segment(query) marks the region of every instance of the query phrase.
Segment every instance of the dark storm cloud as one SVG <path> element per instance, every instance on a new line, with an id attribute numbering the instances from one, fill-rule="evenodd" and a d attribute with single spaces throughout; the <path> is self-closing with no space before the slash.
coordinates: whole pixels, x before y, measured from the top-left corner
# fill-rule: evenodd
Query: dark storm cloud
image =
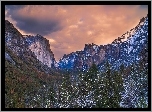
<path id="1" fill-rule="evenodd" d="M 7 5 L 4 7 L 8 10 L 12 11 L 20 9 L 25 7 L 27 5 Z"/>
<path id="2" fill-rule="evenodd" d="M 36 18 L 34 18 L 30 16 L 29 17 L 30 13 L 31 12 L 29 12 L 29 16 L 26 9 L 26 11 L 25 15 L 23 11 L 23 13 L 19 13 L 20 10 L 22 10 L 28 6 L 22 5 L 6 5 L 6 7 L 5 7 L 7 11 L 6 16 L 7 17 L 11 17 L 15 22 L 16 20 L 16 25 L 18 28 L 26 33 L 37 34 L 43 35 L 44 36 L 51 33 L 62 29 L 60 23 L 60 21 L 56 19 L 52 19 L 42 18 L 41 13 L 39 14 L 40 16 Z M 28 11 L 32 11 L 30 10 L 29 10 Z"/>
<path id="3" fill-rule="evenodd" d="M 15 24 L 18 29 L 23 32 L 22 34 L 33 34 L 37 33 L 41 35 L 42 35 L 49 40 L 51 49 L 54 53 L 55 54 L 55 58 L 58 59 L 64 55 L 62 54 L 67 54 L 78 50 L 82 50 L 83 49 L 85 44 L 88 43 L 94 43 L 98 45 L 104 45 L 109 44 L 115 39 L 119 36 L 120 36 L 136 26 L 139 22 L 141 18 L 146 16 L 148 12 L 146 6 L 134 5 L 117 5 L 119 6 L 113 5 L 114 6 L 108 5 L 101 5 L 103 6 L 97 5 L 84 5 L 86 6 L 78 5 L 63 5 L 65 6 L 57 5 L 52 6 L 46 5 L 31 5 L 21 8 L 21 7 L 17 9 L 16 6 L 10 7 L 9 6 L 10 9 L 14 8 L 14 10 L 7 10 L 5 11 L 5 15 L 6 19 L 11 20 L 13 24 Z"/>
<path id="4" fill-rule="evenodd" d="M 25 31 L 26 32 L 34 34 L 37 34 L 46 35 L 53 32 L 60 30 L 61 28 L 58 21 L 52 20 L 48 21 L 42 20 L 41 21 L 33 19 L 34 18 L 27 18 L 17 17 L 12 18 L 17 22 L 16 24 L 19 29 L 20 27 L 20 29 Z"/>
<path id="5" fill-rule="evenodd" d="M 148 9 L 148 5 L 140 5 L 140 7 L 144 9 L 144 8 L 147 9 Z"/>

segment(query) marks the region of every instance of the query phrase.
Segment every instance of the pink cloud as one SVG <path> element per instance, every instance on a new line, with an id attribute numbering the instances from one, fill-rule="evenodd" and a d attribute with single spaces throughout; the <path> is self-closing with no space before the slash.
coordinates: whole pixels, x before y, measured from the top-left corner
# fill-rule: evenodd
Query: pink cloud
<path id="1" fill-rule="evenodd" d="M 116 6 L 116 5 L 111 6 L 103 5 L 84 5 L 86 6 L 80 5 L 67 5 L 69 6 L 63 5 L 65 6 L 27 6 L 16 11 L 16 14 L 22 17 L 26 18 L 27 16 L 36 20 L 42 21 L 46 21 L 48 22 L 53 20 L 58 21 L 59 21 L 60 25 L 62 28 L 48 34 L 44 35 L 43 36 L 49 39 L 50 39 L 50 42 L 51 49 L 54 53 L 55 54 L 55 58 L 59 59 L 64 55 L 62 54 L 67 54 L 71 52 L 79 50 L 83 50 L 85 44 L 88 43 L 93 43 L 98 44 L 98 45 L 111 43 L 112 41 L 126 32 L 136 26 L 141 18 L 147 15 L 148 11 L 147 9 L 144 9 L 137 5 L 129 5 L 131 6 L 124 5 L 120 5 Z M 55 40 L 53 42 L 51 39 Z"/>

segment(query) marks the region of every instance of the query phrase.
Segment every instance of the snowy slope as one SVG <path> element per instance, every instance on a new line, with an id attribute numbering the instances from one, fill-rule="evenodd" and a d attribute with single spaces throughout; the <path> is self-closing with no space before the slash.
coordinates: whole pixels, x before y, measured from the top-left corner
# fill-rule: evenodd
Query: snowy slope
<path id="1" fill-rule="evenodd" d="M 118 68 L 122 63 L 126 66 L 130 65 L 132 63 L 139 61 L 140 59 L 139 53 L 140 53 L 144 46 L 144 45 L 148 39 L 148 17 L 144 17 L 146 18 L 142 18 L 137 26 L 116 39 L 110 44 L 106 45 L 101 45 L 99 46 L 92 43 L 93 44 L 86 44 L 83 51 L 78 51 L 62 56 L 64 57 L 60 59 L 58 63 L 58 67 L 61 69 L 75 69 L 84 71 L 86 70 L 94 63 L 99 66 L 99 67 L 102 71 L 103 67 L 103 63 L 104 65 L 105 61 L 109 61 L 112 66 L 113 64 L 112 68 Z"/>
<path id="2" fill-rule="evenodd" d="M 45 39 L 45 38 L 40 35 L 33 36 L 29 35 L 23 35 L 23 36 L 28 44 L 29 49 L 33 52 L 34 52 L 34 53 L 39 61 L 41 61 L 43 64 L 48 66 L 49 67 L 53 67 L 55 62 L 54 54 L 53 53 L 50 49 L 49 41 Z"/>

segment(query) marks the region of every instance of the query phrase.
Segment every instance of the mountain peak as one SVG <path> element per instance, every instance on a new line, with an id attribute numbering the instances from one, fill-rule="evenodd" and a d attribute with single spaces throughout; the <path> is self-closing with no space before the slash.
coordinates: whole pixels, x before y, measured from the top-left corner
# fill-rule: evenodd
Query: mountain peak
<path id="1" fill-rule="evenodd" d="M 55 60 L 54 55 L 50 48 L 49 40 L 48 40 L 39 34 L 35 35 L 36 36 L 32 35 L 23 35 L 14 27 L 12 23 L 11 23 L 7 20 L 5 20 L 5 37 L 6 45 L 10 46 L 14 46 L 10 48 L 12 48 L 12 50 L 13 50 L 17 53 L 22 55 L 22 52 L 20 51 L 26 51 L 27 48 L 30 52 L 33 52 L 33 53 L 30 54 L 34 55 L 32 54 L 35 53 L 34 54 L 38 60 L 42 62 L 43 64 L 48 66 L 49 67 L 53 67 L 54 65 Z M 20 48 L 19 48 L 15 46 L 20 46 Z M 25 50 L 22 49 L 24 48 Z"/>
<path id="2" fill-rule="evenodd" d="M 21 37 L 22 35 L 14 26 L 10 21 L 6 20 L 5 21 L 5 32 L 8 33 L 14 33 L 14 36 L 17 38 Z"/>
<path id="3" fill-rule="evenodd" d="M 129 31 L 128 31 L 125 33 L 120 37 L 119 37 L 112 42 L 112 44 L 120 43 L 125 41 L 133 35 L 134 35 L 134 34 L 136 31 L 137 30 L 143 25 L 144 25 L 144 24 L 146 21 L 148 17 L 148 13 L 147 16 L 140 19 L 139 24 L 134 28 Z"/>
<path id="4" fill-rule="evenodd" d="M 89 44 L 85 44 L 84 51 L 85 49 L 89 49 L 93 48 L 96 49 L 94 48 L 99 46 L 93 43 L 91 44 L 87 43 Z"/>
<path id="5" fill-rule="evenodd" d="M 54 54 L 53 53 L 50 48 L 49 40 L 48 40 L 42 36 L 38 34 L 34 36 L 28 35 L 24 35 L 25 39 L 28 44 L 29 47 L 32 52 L 34 52 L 34 53 L 37 57 L 38 60 L 41 61 L 41 62 L 49 67 L 53 67 L 55 62 Z"/>
<path id="6" fill-rule="evenodd" d="M 116 39 L 110 44 L 105 45 L 101 45 L 99 46 L 93 43 L 91 44 L 85 44 L 84 50 L 82 51 L 77 51 L 64 56 L 59 62 L 59 67 L 63 69 L 68 68 L 73 69 L 77 69 L 85 70 L 87 69 L 94 63 L 100 67 L 100 70 L 102 70 L 102 66 L 106 61 L 110 62 L 110 63 L 115 69 L 119 67 L 122 63 L 126 66 L 130 65 L 131 63 L 136 62 L 139 60 L 138 55 L 146 41 L 148 37 L 148 17 L 144 18 L 141 18 L 140 23 L 142 23 L 143 24 L 139 24 L 134 28 L 129 31 L 128 31 L 121 36 Z"/>
<path id="7" fill-rule="evenodd" d="M 11 23 L 7 20 L 5 20 L 5 23 Z"/>

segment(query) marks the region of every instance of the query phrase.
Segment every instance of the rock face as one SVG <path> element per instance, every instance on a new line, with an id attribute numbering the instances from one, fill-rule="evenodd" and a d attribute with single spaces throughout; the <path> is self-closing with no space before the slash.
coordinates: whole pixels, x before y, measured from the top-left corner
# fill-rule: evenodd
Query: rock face
<path id="1" fill-rule="evenodd" d="M 29 35 L 22 35 L 10 22 L 6 20 L 5 23 L 5 45 L 21 58 L 25 60 L 27 58 L 24 56 L 29 56 L 38 59 L 42 64 L 47 66 L 51 68 L 58 67 L 56 68 L 63 69 L 80 70 L 84 71 L 90 68 L 90 66 L 94 63 L 98 66 L 100 70 L 103 70 L 104 64 L 107 60 L 111 64 L 113 69 L 117 69 L 122 64 L 126 65 L 127 66 L 135 62 L 138 62 L 141 58 L 140 53 L 145 47 L 148 43 L 148 16 L 146 17 L 141 19 L 138 25 L 137 26 L 116 39 L 110 44 L 105 45 L 101 45 L 99 46 L 93 43 L 91 44 L 85 44 L 84 49 L 80 51 L 73 52 L 67 55 L 66 54 L 60 59 L 58 63 L 55 60 L 53 52 L 50 49 L 49 41 L 40 35 L 33 36 Z M 7 52 L 5 54 L 6 59 L 7 59 L 12 62 L 11 58 Z"/>
<path id="2" fill-rule="evenodd" d="M 36 56 L 33 54 L 35 53 L 32 53 L 30 49 L 29 49 L 27 44 L 24 39 L 21 33 L 14 27 L 12 23 L 11 23 L 7 20 L 5 20 L 5 46 L 6 46 L 14 52 L 17 56 L 22 57 L 25 55 L 28 55 L 32 57 Z M 6 54 L 10 55 L 7 53 L 6 53 Z"/>
<path id="3" fill-rule="evenodd" d="M 38 33 L 36 36 L 24 35 L 22 36 L 26 39 L 25 40 L 28 44 L 29 49 L 33 52 L 34 52 L 34 53 L 39 61 L 41 61 L 43 64 L 48 66 L 49 67 L 54 67 L 55 60 L 54 55 L 50 48 L 49 42 L 50 41 L 40 35 Z"/>
<path id="4" fill-rule="evenodd" d="M 48 66 L 49 67 L 53 67 L 54 65 L 55 60 L 54 55 L 50 49 L 49 41 L 43 37 L 39 35 L 33 36 L 27 35 L 23 35 L 14 27 L 12 23 L 11 23 L 7 20 L 5 20 L 5 45 L 17 55 L 17 56 L 26 61 L 27 56 L 28 57 L 31 57 L 35 59 L 38 59 L 43 64 Z M 10 58 L 9 53 L 6 52 L 5 55 L 6 59 L 11 61 L 11 56 Z"/>
<path id="5" fill-rule="evenodd" d="M 110 44 L 106 45 L 101 45 L 99 46 L 92 43 L 93 44 L 86 44 L 84 48 L 84 50 L 80 51 L 73 52 L 67 55 L 65 55 L 59 60 L 58 67 L 61 69 L 72 69 L 85 71 L 86 70 L 94 63 L 102 70 L 106 61 L 110 62 L 110 65 L 111 63 L 113 69 L 117 69 L 121 64 L 124 64 L 126 66 L 130 65 L 131 63 L 138 62 L 138 60 L 140 60 L 141 56 L 140 58 L 139 54 L 144 47 L 148 40 L 148 16 L 146 17 L 141 19 L 138 25 L 137 26 L 116 39 Z"/>

